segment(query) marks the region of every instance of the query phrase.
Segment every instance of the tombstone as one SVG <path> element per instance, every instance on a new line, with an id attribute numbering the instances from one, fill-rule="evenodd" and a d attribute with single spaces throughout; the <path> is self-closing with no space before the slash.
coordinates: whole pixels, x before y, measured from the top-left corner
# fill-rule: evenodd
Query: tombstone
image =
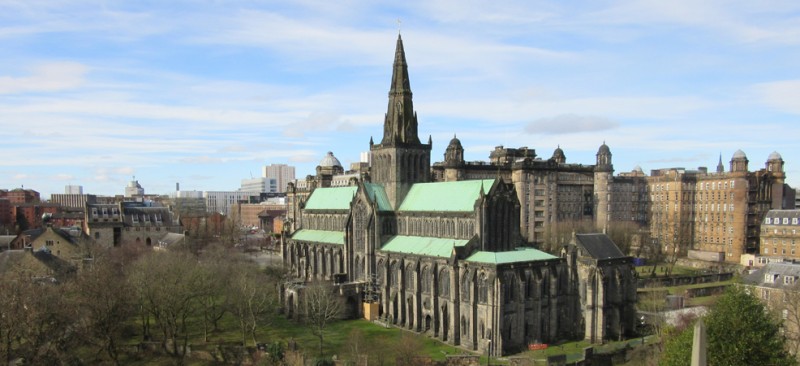
<path id="1" fill-rule="evenodd" d="M 694 327 L 693 345 L 692 350 L 691 366 L 706 366 L 707 364 L 706 357 L 707 359 L 707 349 L 706 332 L 704 324 L 702 319 L 697 321 Z"/>

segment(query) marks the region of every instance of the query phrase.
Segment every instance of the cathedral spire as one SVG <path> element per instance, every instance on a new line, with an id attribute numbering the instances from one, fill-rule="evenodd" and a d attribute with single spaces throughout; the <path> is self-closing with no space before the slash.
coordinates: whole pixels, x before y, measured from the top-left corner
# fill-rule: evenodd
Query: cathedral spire
<path id="1" fill-rule="evenodd" d="M 412 95 L 408 73 L 408 66 L 406 61 L 402 38 L 398 34 L 391 84 L 389 94 L 389 100 L 384 125 L 384 137 L 380 144 L 420 144 L 417 132 L 417 117 L 413 107 Z"/>
<path id="2" fill-rule="evenodd" d="M 722 160 L 722 156 L 720 152 L 719 161 L 716 169 L 717 173 L 723 173 L 724 171 L 724 166 Z"/>

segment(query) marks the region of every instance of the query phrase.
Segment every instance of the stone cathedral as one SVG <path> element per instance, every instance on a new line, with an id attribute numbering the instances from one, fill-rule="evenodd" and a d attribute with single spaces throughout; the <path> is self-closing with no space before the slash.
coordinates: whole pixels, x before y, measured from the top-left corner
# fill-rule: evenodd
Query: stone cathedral
<path id="1" fill-rule="evenodd" d="M 290 316 L 300 308 L 303 285 L 311 281 L 327 281 L 347 297 L 352 316 L 364 314 L 368 302 L 383 322 L 433 336 L 447 343 L 498 356 L 523 350 L 531 343 L 549 343 L 570 339 L 585 339 L 595 342 L 623 337 L 633 333 L 635 322 L 636 282 L 631 261 L 603 234 L 576 235 L 558 257 L 530 247 L 520 232 L 520 202 L 514 185 L 499 177 L 487 179 L 433 182 L 430 155 L 433 141 L 421 142 L 418 136 L 418 121 L 413 102 L 402 39 L 398 36 L 383 135 L 380 144 L 370 140 L 371 166 L 349 177 L 345 184 L 333 184 L 344 169 L 330 152 L 317 167 L 317 175 L 288 185 L 288 218 L 281 247 L 284 264 L 295 278 L 283 291 L 285 309 Z"/>

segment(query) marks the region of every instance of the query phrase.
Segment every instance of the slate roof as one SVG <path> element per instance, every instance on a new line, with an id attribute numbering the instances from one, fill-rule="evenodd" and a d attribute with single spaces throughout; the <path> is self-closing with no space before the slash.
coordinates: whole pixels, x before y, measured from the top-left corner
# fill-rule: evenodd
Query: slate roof
<path id="1" fill-rule="evenodd" d="M 513 251 L 494 252 L 478 251 L 467 258 L 466 261 L 493 264 L 501 264 L 525 262 L 538 261 L 544 260 L 557 259 L 558 257 L 536 249 L 530 248 L 520 248 Z"/>
<path id="2" fill-rule="evenodd" d="M 417 236 L 405 236 L 399 235 L 393 237 L 386 242 L 381 249 L 382 251 L 400 253 L 447 258 L 451 256 L 454 247 L 462 247 L 467 244 L 469 240 L 446 238 L 425 237 Z"/>
<path id="3" fill-rule="evenodd" d="M 488 192 L 492 187 L 495 181 L 494 179 L 488 179 L 484 180 L 474 180 L 447 182 L 425 183 L 418 183 L 413 185 L 397 211 L 437 212 L 435 211 L 461 212 L 470 212 L 474 211 L 474 206 L 480 195 L 481 190 Z"/>
<path id="4" fill-rule="evenodd" d="M 338 231 L 312 230 L 308 229 L 300 229 L 292 235 L 292 240 L 297 241 L 304 241 L 322 243 L 344 245 L 344 232 Z"/>
<path id="5" fill-rule="evenodd" d="M 306 203 L 305 208 L 307 210 L 348 210 L 355 194 L 359 186 L 347 186 L 345 187 L 321 188 L 315 189 Z"/>
<path id="6" fill-rule="evenodd" d="M 765 225 L 787 225 L 796 226 L 800 225 L 800 209 L 795 209 L 793 210 L 772 210 L 768 211 L 762 223 Z M 786 218 L 786 224 L 782 223 L 784 218 Z"/>
<path id="7" fill-rule="evenodd" d="M 605 234 L 576 234 L 576 244 L 585 249 L 588 254 L 595 259 L 607 259 L 622 258 L 626 257 L 609 237 Z"/>
<path id="8" fill-rule="evenodd" d="M 788 263 L 767 263 L 765 266 L 748 275 L 743 278 L 743 283 L 751 285 L 774 288 L 778 288 L 791 287 L 800 282 L 800 264 Z M 794 280 L 789 283 L 785 283 L 785 278 L 788 276 L 793 276 Z M 767 275 L 770 275 L 771 282 L 767 282 Z"/>

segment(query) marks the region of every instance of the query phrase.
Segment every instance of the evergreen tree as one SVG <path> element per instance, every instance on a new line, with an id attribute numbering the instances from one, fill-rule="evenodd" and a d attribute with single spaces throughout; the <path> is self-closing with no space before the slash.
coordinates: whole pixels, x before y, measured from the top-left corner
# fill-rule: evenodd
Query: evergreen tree
<path id="1" fill-rule="evenodd" d="M 705 319 L 707 330 L 707 355 L 708 365 L 742 366 L 757 365 L 769 365 L 780 366 L 796 365 L 796 361 L 786 351 L 785 339 L 780 332 L 780 324 L 760 301 L 739 287 L 732 287 L 721 297 Z M 693 327 L 688 327 L 682 332 L 667 340 L 660 364 L 665 366 L 680 365 L 688 365 L 692 351 Z"/>

